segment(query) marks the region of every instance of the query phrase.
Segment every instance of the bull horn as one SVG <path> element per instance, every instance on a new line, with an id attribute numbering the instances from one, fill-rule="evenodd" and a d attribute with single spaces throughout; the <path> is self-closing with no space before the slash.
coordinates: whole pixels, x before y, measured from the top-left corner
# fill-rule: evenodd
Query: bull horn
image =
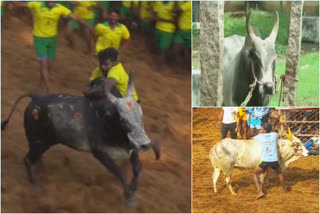
<path id="1" fill-rule="evenodd" d="M 252 10 L 250 10 L 247 16 L 246 23 L 246 25 L 247 33 L 251 41 L 254 41 L 255 40 L 257 36 L 255 34 L 253 30 L 250 21 L 251 23 L 250 19 L 251 21 L 251 16 Z"/>
<path id="2" fill-rule="evenodd" d="M 155 141 L 152 141 L 151 143 L 151 147 L 154 152 L 156 160 L 159 160 L 160 158 L 160 146 L 159 142 Z"/>
<path id="3" fill-rule="evenodd" d="M 268 38 L 269 39 L 273 41 L 274 42 L 276 41 L 277 33 L 278 35 L 279 21 L 279 16 L 277 11 L 275 11 L 276 19 L 275 23 L 271 32 Z"/>
<path id="4" fill-rule="evenodd" d="M 287 138 L 291 141 L 293 141 L 293 139 L 291 131 L 289 127 L 288 126 L 288 131 Z"/>
<path id="5" fill-rule="evenodd" d="M 106 80 L 105 81 L 104 86 L 105 90 L 105 94 L 108 99 L 109 99 L 111 103 L 115 103 L 117 99 L 114 95 L 113 96 L 108 88 Z"/>
<path id="6" fill-rule="evenodd" d="M 128 87 L 127 89 L 126 96 L 133 96 L 134 90 L 134 77 L 133 72 L 130 72 L 129 75 Z"/>

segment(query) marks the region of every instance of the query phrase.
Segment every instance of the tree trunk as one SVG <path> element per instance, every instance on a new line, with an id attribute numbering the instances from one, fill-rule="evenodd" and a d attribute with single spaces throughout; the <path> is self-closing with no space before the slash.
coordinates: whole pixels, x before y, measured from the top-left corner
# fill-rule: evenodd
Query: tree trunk
<path id="1" fill-rule="evenodd" d="M 296 106 L 296 87 L 297 83 L 296 81 L 298 72 L 300 53 L 301 48 L 302 28 L 302 19 L 303 5 L 303 1 L 292 1 L 291 10 L 290 25 L 289 30 L 288 49 L 286 63 L 286 73 L 285 73 L 287 77 L 284 82 L 284 106 Z"/>
<path id="2" fill-rule="evenodd" d="M 223 49 L 224 27 L 224 1 L 200 1 L 200 52 L 201 74 L 201 88 L 200 101 L 202 106 L 221 106 L 222 102 L 222 87 L 223 79 L 222 75 L 223 61 Z"/>

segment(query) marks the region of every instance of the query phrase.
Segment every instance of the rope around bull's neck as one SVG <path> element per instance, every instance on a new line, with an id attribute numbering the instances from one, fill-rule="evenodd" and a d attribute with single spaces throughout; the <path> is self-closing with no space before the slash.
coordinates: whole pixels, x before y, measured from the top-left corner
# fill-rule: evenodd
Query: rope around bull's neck
<path id="1" fill-rule="evenodd" d="M 242 102 L 240 106 L 243 107 L 247 106 L 247 105 L 250 100 L 252 96 L 252 94 L 255 88 L 257 83 L 260 84 L 262 83 L 258 81 L 256 77 L 254 67 L 253 62 L 251 62 L 251 70 L 253 78 L 254 79 L 252 84 L 249 85 L 250 91 L 249 91 L 247 96 L 245 100 Z"/>

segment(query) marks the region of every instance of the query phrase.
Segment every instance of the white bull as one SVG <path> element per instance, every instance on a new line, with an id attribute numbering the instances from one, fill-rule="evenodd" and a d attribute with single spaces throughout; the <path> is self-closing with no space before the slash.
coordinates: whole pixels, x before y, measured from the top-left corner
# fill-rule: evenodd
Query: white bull
<path id="1" fill-rule="evenodd" d="M 219 177 L 221 170 L 226 177 L 225 181 L 229 189 L 233 195 L 236 195 L 231 185 L 231 172 L 233 167 L 250 168 L 254 168 L 260 164 L 261 160 L 261 147 L 259 143 L 253 140 L 232 140 L 234 139 L 224 139 L 212 147 L 210 151 L 209 157 L 214 168 L 214 172 L 212 177 L 213 181 L 214 192 L 217 193 L 217 189 L 216 184 Z M 308 152 L 304 146 L 299 139 L 292 135 L 286 139 L 279 138 L 277 142 L 279 162 L 281 170 L 285 170 L 290 163 L 296 160 L 301 156 L 308 156 Z M 262 184 L 264 176 L 261 173 L 260 177 Z"/>

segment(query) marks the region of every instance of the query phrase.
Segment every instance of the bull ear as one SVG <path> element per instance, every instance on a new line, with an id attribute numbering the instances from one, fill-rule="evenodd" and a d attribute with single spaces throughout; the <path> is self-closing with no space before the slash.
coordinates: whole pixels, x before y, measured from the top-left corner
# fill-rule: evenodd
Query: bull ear
<path id="1" fill-rule="evenodd" d="M 293 141 L 293 137 L 290 129 L 288 126 L 288 131 L 287 138 L 291 141 Z"/>
<path id="2" fill-rule="evenodd" d="M 130 72 L 129 75 L 128 87 L 127 88 L 126 96 L 133 96 L 134 90 L 134 76 L 133 72 Z"/>
<path id="3" fill-rule="evenodd" d="M 275 23 L 273 27 L 272 31 L 269 36 L 268 39 L 269 39 L 274 42 L 276 41 L 277 33 L 278 35 L 279 21 L 279 16 L 277 11 L 275 11 L 276 18 Z"/>

